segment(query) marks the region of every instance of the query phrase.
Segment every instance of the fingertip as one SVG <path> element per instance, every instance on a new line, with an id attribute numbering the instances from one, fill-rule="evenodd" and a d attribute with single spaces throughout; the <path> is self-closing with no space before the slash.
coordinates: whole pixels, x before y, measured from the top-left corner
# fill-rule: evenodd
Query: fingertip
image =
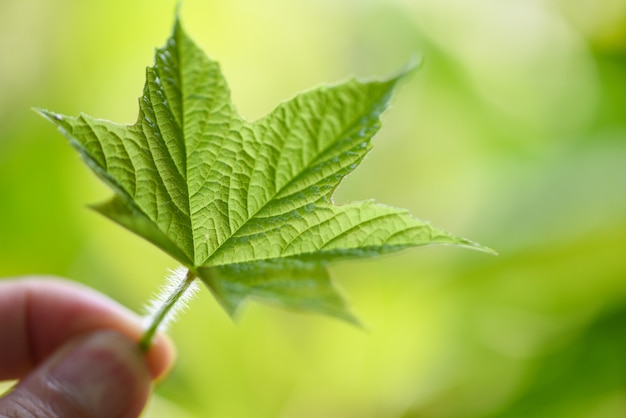
<path id="1" fill-rule="evenodd" d="M 165 334 L 159 333 L 155 338 L 146 355 L 146 360 L 153 380 L 160 381 L 166 377 L 173 367 L 176 356 L 176 349 L 171 339 Z"/>
<path id="2" fill-rule="evenodd" d="M 142 320 L 138 315 L 93 289 L 77 283 L 55 278 L 23 278 L 11 280 L 3 280 L 0 284 L 0 352 L 2 356 L 0 363 L 0 380 L 15 379 L 23 377 L 68 342 L 83 335 L 105 330 L 115 331 L 125 336 L 130 340 L 137 342 L 143 333 Z M 156 380 L 164 378 L 172 368 L 176 355 L 173 343 L 165 334 L 160 333 L 155 336 L 152 346 L 143 356 L 152 379 Z"/>
<path id="3" fill-rule="evenodd" d="M 114 417 L 125 418 L 138 417 L 146 404 L 150 391 L 151 376 L 149 368 L 133 339 L 125 335 L 112 330 L 100 330 L 81 336 L 67 343 L 48 358 L 18 384 L 14 390 L 0 400 L 0 416 L 12 416 L 99 417 Z"/>

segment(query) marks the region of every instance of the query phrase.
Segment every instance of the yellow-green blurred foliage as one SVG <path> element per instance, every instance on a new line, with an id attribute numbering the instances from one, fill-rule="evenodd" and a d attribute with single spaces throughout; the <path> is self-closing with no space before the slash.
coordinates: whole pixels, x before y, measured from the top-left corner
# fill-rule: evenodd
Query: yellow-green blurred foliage
<path id="1" fill-rule="evenodd" d="M 241 114 L 250 119 L 260 117 L 281 101 L 322 82 L 338 81 L 350 75 L 383 76 L 399 70 L 412 57 L 423 55 L 425 67 L 397 93 L 371 154 L 335 195 L 338 202 L 370 198 L 405 208 L 441 227 L 499 250 L 499 257 L 453 248 L 422 248 L 376 260 L 332 266 L 332 274 L 367 327 L 365 332 L 331 319 L 296 314 L 251 304 L 234 324 L 205 290 L 170 331 L 179 349 L 178 363 L 170 377 L 159 385 L 146 417 L 272 417 L 287 418 L 626 417 L 626 3 L 622 0 L 220 0 L 185 0 L 180 14 L 187 31 L 222 66 Z M 0 5 L 0 275 L 55 274 L 86 283 L 138 311 L 174 263 L 160 251 L 84 207 L 110 196 L 59 133 L 29 109 L 34 105 L 73 115 L 82 112 L 121 122 L 133 122 L 144 79 L 144 67 L 152 63 L 153 47 L 162 45 L 170 31 L 176 1 L 1 0 Z"/>

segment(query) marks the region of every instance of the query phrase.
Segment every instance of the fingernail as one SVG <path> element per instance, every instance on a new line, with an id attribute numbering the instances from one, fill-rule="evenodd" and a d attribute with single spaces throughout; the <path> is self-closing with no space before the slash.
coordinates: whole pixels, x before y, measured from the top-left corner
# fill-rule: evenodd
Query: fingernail
<path id="1" fill-rule="evenodd" d="M 135 343 L 117 333 L 110 331 L 95 333 L 69 347 L 61 353 L 60 357 L 50 370 L 50 375 L 63 389 L 70 396 L 87 411 L 95 417 L 105 416 L 111 417 L 124 415 L 124 411 L 134 408 L 139 403 L 145 400 L 149 388 L 150 376 L 146 363 Z"/>

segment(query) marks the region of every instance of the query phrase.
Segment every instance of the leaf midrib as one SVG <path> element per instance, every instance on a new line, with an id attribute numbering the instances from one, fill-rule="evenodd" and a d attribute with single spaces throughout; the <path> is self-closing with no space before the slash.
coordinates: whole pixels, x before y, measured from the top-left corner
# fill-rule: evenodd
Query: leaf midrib
<path id="1" fill-rule="evenodd" d="M 176 72 L 178 84 L 180 87 L 181 100 L 180 109 L 180 123 L 179 130 L 181 133 L 182 145 L 183 165 L 182 170 L 185 174 L 184 181 L 188 218 L 189 231 L 193 230 L 191 211 L 191 201 L 189 191 L 189 176 L 187 160 L 187 147 L 185 133 L 184 129 L 185 125 L 185 87 L 186 83 L 184 83 L 182 58 L 183 58 L 181 41 L 184 41 L 184 36 L 181 36 L 182 32 L 179 22 L 177 20 L 175 29 L 176 51 L 179 71 Z M 196 247 L 194 234 L 190 232 L 191 248 L 190 260 L 195 263 L 195 252 Z M 175 118 L 173 118 L 175 124 L 176 122 Z"/>

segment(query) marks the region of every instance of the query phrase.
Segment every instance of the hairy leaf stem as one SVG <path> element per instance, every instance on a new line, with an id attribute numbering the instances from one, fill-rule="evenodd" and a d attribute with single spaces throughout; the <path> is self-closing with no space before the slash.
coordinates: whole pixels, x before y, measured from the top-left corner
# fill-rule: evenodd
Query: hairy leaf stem
<path id="1" fill-rule="evenodd" d="M 166 295 L 163 301 L 149 318 L 149 323 L 138 344 L 141 351 L 145 353 L 149 351 L 154 336 L 164 321 L 172 311 L 175 306 L 184 296 L 186 292 L 197 277 L 191 270 L 187 270 L 185 278 L 178 283 L 170 294 Z"/>

